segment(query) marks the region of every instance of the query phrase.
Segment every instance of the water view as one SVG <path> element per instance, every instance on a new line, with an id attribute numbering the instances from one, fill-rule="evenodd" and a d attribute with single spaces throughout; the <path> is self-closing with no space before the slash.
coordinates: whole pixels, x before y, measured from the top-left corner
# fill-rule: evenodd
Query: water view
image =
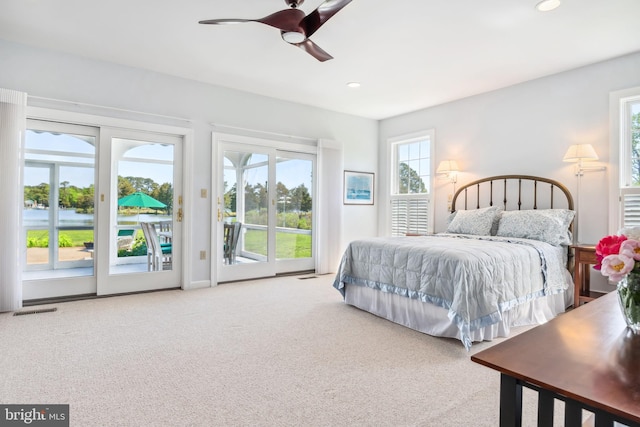
<path id="1" fill-rule="evenodd" d="M 91 227 L 94 223 L 94 214 L 80 214 L 71 209 L 59 209 L 58 214 L 60 227 Z M 48 228 L 49 220 L 49 210 L 45 209 L 23 209 L 23 224 L 26 229 L 40 228 Z M 169 221 L 173 218 L 169 215 L 144 213 L 129 215 L 118 215 L 117 220 L 118 226 L 137 225 L 141 222 L 150 222 Z"/>

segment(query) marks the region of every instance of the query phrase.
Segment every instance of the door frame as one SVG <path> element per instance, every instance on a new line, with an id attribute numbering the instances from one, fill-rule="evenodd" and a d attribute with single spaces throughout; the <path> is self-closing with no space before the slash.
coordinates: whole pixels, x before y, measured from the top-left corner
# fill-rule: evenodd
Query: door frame
<path id="1" fill-rule="evenodd" d="M 278 152 L 284 152 L 297 153 L 316 156 L 313 163 L 315 177 L 312 182 L 312 190 L 315 198 L 318 193 L 317 164 L 317 157 L 318 151 L 317 140 L 288 137 L 288 141 L 283 141 L 268 133 L 261 137 L 213 131 L 212 136 L 212 156 L 211 163 L 212 177 L 211 224 L 211 274 L 212 286 L 216 286 L 219 282 L 221 268 L 235 267 L 236 273 L 229 274 L 224 277 L 224 282 L 274 276 L 278 274 L 286 272 L 286 260 L 279 266 L 275 256 L 275 208 L 269 216 L 269 231 L 274 235 L 269 241 L 269 254 L 273 258 L 272 269 L 266 274 L 251 275 L 251 269 L 247 270 L 252 264 L 247 264 L 240 266 L 223 266 L 221 252 L 223 233 L 222 221 L 218 219 L 217 213 L 219 205 L 218 200 L 224 198 L 220 190 L 223 183 L 220 180 L 222 163 L 223 147 L 237 147 L 237 149 L 249 149 L 254 148 L 259 152 L 273 153 L 273 161 L 275 162 Z M 312 238 L 314 242 L 317 236 L 316 231 L 316 219 L 317 215 L 313 215 Z M 312 262 L 315 266 L 316 249 L 315 242 L 312 247 Z M 273 170 L 269 171 L 270 177 L 275 178 L 275 164 Z M 317 209 L 317 199 L 314 199 L 314 210 Z M 273 196 L 269 188 L 269 195 L 271 199 Z M 289 142 L 297 139 L 302 142 Z M 261 132 L 250 132 L 255 135 Z M 265 271 L 256 268 L 257 272 Z"/>
<path id="2" fill-rule="evenodd" d="M 105 115 L 98 115 L 34 106 L 27 106 L 27 119 L 41 120 L 95 127 L 99 129 L 104 127 L 121 128 L 133 131 L 147 132 L 174 135 L 182 138 L 183 149 L 182 156 L 182 175 L 183 213 L 181 247 L 182 251 L 180 271 L 180 288 L 185 289 L 192 288 L 191 250 L 192 244 L 192 223 L 193 201 L 190 196 L 193 192 L 193 175 L 187 171 L 193 171 L 193 146 L 194 134 L 190 121 L 183 119 L 116 110 L 116 109 L 93 107 Z M 57 297 L 46 289 L 51 287 L 45 283 L 36 285 L 37 298 Z M 141 121 L 123 118 L 111 117 L 110 115 L 124 115 L 144 119 L 149 121 Z M 70 107 L 68 103 L 60 102 L 59 108 Z M 96 195 L 100 194 L 99 182 L 96 181 Z M 24 294 L 24 300 L 31 299 L 28 294 Z M 99 156 L 97 152 L 96 157 L 96 163 L 99 164 Z M 94 221 L 99 222 L 100 218 L 96 216 Z M 85 291 L 80 292 L 74 294 L 85 294 Z M 72 107 L 78 107 L 74 103 Z M 166 122 L 171 124 L 157 123 Z"/>

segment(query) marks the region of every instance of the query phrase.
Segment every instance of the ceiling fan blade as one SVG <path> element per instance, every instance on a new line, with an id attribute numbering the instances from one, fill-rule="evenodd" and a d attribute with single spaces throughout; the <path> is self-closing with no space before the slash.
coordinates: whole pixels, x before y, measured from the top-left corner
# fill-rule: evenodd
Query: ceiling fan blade
<path id="1" fill-rule="evenodd" d="M 322 25 L 339 11 L 351 2 L 353 0 L 327 0 L 320 5 L 317 9 L 310 13 L 302 20 L 301 25 L 307 37 L 309 37 L 319 29 Z"/>
<path id="2" fill-rule="evenodd" d="M 300 48 L 308 53 L 317 59 L 318 61 L 323 62 L 334 58 L 308 38 L 306 40 L 300 43 L 295 43 L 294 45 Z"/>
<path id="3" fill-rule="evenodd" d="M 300 24 L 306 14 L 301 10 L 292 8 L 279 11 L 260 19 L 256 19 L 255 21 L 277 28 L 284 31 L 294 31 L 300 29 Z"/>
<path id="4" fill-rule="evenodd" d="M 200 24 L 208 24 L 219 25 L 234 24 L 250 22 L 256 22 L 268 25 L 284 31 L 293 31 L 301 29 L 300 23 L 305 16 L 304 12 L 295 8 L 278 11 L 263 18 L 255 19 L 215 19 L 199 21 Z"/>
<path id="5" fill-rule="evenodd" d="M 243 23 L 247 22 L 251 22 L 254 20 L 244 19 L 212 19 L 210 20 L 205 20 L 199 21 L 199 25 L 200 24 L 225 25 Z"/>

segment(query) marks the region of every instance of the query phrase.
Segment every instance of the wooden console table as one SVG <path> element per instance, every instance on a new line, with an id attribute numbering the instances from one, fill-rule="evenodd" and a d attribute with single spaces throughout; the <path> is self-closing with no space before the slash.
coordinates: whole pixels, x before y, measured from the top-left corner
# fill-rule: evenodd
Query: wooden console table
<path id="1" fill-rule="evenodd" d="M 499 371 L 501 375 L 500 404 L 500 427 L 522 426 L 522 386 L 538 391 L 538 426 L 552 426 L 555 399 L 565 401 L 565 427 L 578 427 L 582 425 L 582 411 L 586 410 L 595 414 L 595 426 L 613 426 L 615 421 L 634 427 L 640 427 L 640 337 L 630 334 L 623 319 L 615 291 L 584 306 L 561 315 L 545 324 L 541 325 L 480 352 L 471 357 L 473 361 Z"/>

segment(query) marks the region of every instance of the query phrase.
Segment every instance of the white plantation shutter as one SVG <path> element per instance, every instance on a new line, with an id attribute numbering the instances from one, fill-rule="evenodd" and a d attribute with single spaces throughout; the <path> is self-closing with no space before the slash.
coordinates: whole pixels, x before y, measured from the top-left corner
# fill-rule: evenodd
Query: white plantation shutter
<path id="1" fill-rule="evenodd" d="M 622 227 L 640 227 L 640 188 L 622 188 L 621 191 L 622 213 Z"/>
<path id="2" fill-rule="evenodd" d="M 392 236 L 403 236 L 409 234 L 416 234 L 425 235 L 429 233 L 428 225 L 429 213 L 429 199 L 424 197 L 422 198 L 399 198 L 391 200 Z"/>

